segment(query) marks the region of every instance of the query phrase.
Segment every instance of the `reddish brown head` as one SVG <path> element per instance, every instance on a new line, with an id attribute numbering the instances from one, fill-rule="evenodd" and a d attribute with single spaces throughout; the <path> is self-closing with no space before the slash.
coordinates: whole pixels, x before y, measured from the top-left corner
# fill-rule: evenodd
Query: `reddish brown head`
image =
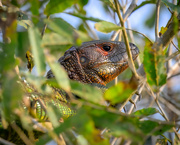
<path id="1" fill-rule="evenodd" d="M 101 40 L 95 40 L 97 41 L 92 41 L 83 43 L 80 47 L 72 47 L 68 50 L 65 52 L 64 56 L 63 56 L 58 60 L 61 65 L 63 65 L 67 72 L 70 79 L 79 81 L 85 83 L 97 83 L 103 85 L 105 85 L 116 77 L 123 71 L 128 67 L 128 56 L 126 52 L 126 47 L 124 42 L 113 41 Z M 139 54 L 139 50 L 134 44 L 130 43 L 130 45 L 132 55 L 134 61 Z M 48 71 L 47 77 L 51 75 Z"/>

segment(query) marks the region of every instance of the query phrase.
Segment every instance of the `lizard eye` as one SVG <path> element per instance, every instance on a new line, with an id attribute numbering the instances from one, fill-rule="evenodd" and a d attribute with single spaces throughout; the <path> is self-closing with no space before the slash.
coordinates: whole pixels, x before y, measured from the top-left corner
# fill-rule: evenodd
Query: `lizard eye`
<path id="1" fill-rule="evenodd" d="M 103 47 L 103 50 L 108 51 L 112 50 L 111 49 L 111 46 L 107 45 L 103 45 L 102 49 Z"/>

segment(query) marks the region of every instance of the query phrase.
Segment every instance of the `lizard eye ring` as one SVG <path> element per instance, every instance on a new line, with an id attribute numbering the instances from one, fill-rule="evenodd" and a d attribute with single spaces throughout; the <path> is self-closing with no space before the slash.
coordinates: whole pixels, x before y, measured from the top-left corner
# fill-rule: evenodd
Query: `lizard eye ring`
<path id="1" fill-rule="evenodd" d="M 112 50 L 111 49 L 111 46 L 109 45 L 104 45 L 102 46 L 103 50 L 108 51 Z"/>

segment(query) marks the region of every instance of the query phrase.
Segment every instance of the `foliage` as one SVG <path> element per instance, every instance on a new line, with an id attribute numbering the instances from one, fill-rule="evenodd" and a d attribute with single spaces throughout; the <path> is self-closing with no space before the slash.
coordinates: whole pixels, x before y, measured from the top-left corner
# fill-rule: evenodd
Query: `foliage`
<path id="1" fill-rule="evenodd" d="M 180 102 L 177 98 L 180 96 L 180 92 L 175 93 L 175 102 L 171 108 L 173 102 L 162 99 L 164 93 L 163 86 L 169 85 L 167 77 L 172 77 L 171 69 L 165 65 L 166 61 L 173 58 L 174 64 L 178 63 L 176 56 L 179 52 L 171 56 L 166 52 L 171 50 L 164 47 L 162 43 L 158 48 L 159 42 L 149 42 L 141 36 L 141 44 L 136 44 L 140 47 L 141 57 L 143 54 L 143 64 L 146 75 L 134 80 L 129 69 L 119 77 L 125 79 L 115 84 L 109 83 L 109 89 L 105 88 L 99 88 L 93 85 L 85 84 L 70 80 L 64 68 L 57 63 L 58 58 L 68 49 L 73 45 L 79 46 L 83 42 L 98 38 L 96 32 L 109 33 L 113 32 L 120 34 L 116 40 L 120 40 L 122 27 L 114 23 L 102 20 L 98 18 L 87 16 L 85 8 L 89 1 L 85 0 L 66 1 L 60 0 L 41 1 L 31 0 L 7 0 L 2 0 L 3 7 L 0 6 L 0 27 L 2 31 L 2 36 L 0 44 L 0 144 L 6 141 L 18 144 L 45 144 L 52 140 L 60 144 L 101 144 L 105 145 L 118 143 L 121 139 L 121 143 L 146 144 L 148 139 L 155 136 L 159 137 L 155 144 L 166 144 L 167 142 L 176 144 L 180 143 L 176 129 L 178 126 L 179 107 L 175 104 Z M 169 28 L 171 22 L 176 30 L 172 31 L 176 38 L 177 43 L 180 47 L 180 40 L 177 32 L 180 20 L 177 15 L 180 11 L 179 2 L 174 4 L 166 0 L 162 0 L 161 4 L 165 4 L 165 6 L 173 12 L 171 21 L 168 22 L 167 26 L 161 28 L 160 36 L 165 35 Z M 111 14 L 116 20 L 116 7 L 113 0 L 100 1 L 104 8 L 106 13 Z M 82 20 L 79 28 L 75 28 L 70 24 L 56 14 L 58 13 L 64 13 L 75 18 Z M 172 113 L 176 116 L 174 120 L 168 119 L 157 99 L 161 99 L 165 106 L 169 108 Z M 132 13 L 137 12 L 144 6 L 157 3 L 153 0 L 150 1 L 144 1 L 137 6 Z M 56 78 L 49 80 L 45 78 L 48 65 Z M 136 107 L 136 101 L 142 96 L 140 102 L 147 101 L 146 105 Z M 176 133 L 175 138 L 171 140 L 163 135 L 169 133 Z M 92 30 L 88 23 L 90 21 L 95 22 L 93 26 L 96 31 Z M 147 19 L 154 25 L 154 15 L 152 11 L 153 17 Z M 125 12 L 125 8 L 120 2 L 121 11 Z M 161 117 L 165 118 L 163 121 L 158 119 L 157 114 Z M 125 78 L 131 81 L 126 83 Z M 25 11 L 20 11 L 23 6 Z M 132 40 L 131 35 L 129 35 L 129 40 Z M 135 31 L 128 29 L 130 33 Z M 135 33 L 133 37 L 139 37 Z M 140 46 L 144 43 L 144 49 Z M 66 11 L 71 9 L 71 12 Z M 157 105 L 153 104 L 155 101 Z"/>

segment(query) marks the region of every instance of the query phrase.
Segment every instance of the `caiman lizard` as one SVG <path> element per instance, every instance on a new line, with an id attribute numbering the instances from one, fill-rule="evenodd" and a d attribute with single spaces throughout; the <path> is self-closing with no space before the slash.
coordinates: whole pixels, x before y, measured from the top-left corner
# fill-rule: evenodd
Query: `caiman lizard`
<path id="1" fill-rule="evenodd" d="M 63 66 L 67 73 L 70 79 L 78 81 L 83 83 L 94 84 L 92 85 L 100 84 L 97 86 L 104 86 L 115 78 L 128 67 L 128 56 L 126 50 L 126 46 L 124 42 L 115 41 L 101 40 L 95 40 L 93 41 L 85 42 L 80 46 L 79 47 L 73 46 L 65 52 L 63 56 L 58 60 L 59 64 Z M 66 96 L 60 93 L 61 97 L 60 100 L 63 100 L 59 104 L 60 110 L 63 110 L 63 115 L 68 116 L 72 113 L 73 114 L 69 109 L 69 107 L 66 108 L 67 104 L 62 105 L 63 101 L 68 102 L 63 96 Z M 139 50 L 137 46 L 133 43 L 129 43 L 132 55 L 133 60 L 135 60 L 139 54 Z M 47 73 L 47 78 L 49 79 L 54 78 L 53 72 L 50 69 Z M 64 108 L 61 107 L 63 106 Z"/>
<path id="2" fill-rule="evenodd" d="M 115 78 L 128 67 L 128 56 L 126 51 L 126 47 L 124 42 L 113 41 L 101 40 L 94 40 L 96 41 L 84 42 L 81 46 L 77 47 L 73 46 L 68 50 L 65 53 L 58 61 L 60 65 L 62 65 L 67 72 L 70 79 L 78 81 L 83 83 L 104 85 L 104 86 Z M 71 108 L 65 102 L 67 101 L 60 101 L 61 99 L 54 100 L 50 99 L 52 103 L 57 106 L 64 116 L 69 116 L 73 114 Z M 46 120 L 47 118 L 46 110 L 42 111 L 43 110 L 40 104 L 36 99 L 40 97 L 36 95 L 34 99 L 32 96 L 32 101 L 34 101 L 32 108 L 36 108 L 35 110 L 38 119 Z M 1 132 L 0 136 L 5 139 L 11 141 L 15 143 L 24 143 L 16 137 L 15 138 L 12 136 L 17 136 L 16 134 L 12 135 L 12 133 L 7 130 L 1 128 Z M 133 59 L 134 60 L 136 59 L 139 53 L 139 49 L 133 43 L 129 43 Z M 48 72 L 46 77 L 49 79 L 55 77 L 50 69 Z M 64 97 L 61 93 L 59 97 Z M 7 138 L 8 135 L 11 138 Z M 65 100 L 67 98 L 62 98 Z"/>

